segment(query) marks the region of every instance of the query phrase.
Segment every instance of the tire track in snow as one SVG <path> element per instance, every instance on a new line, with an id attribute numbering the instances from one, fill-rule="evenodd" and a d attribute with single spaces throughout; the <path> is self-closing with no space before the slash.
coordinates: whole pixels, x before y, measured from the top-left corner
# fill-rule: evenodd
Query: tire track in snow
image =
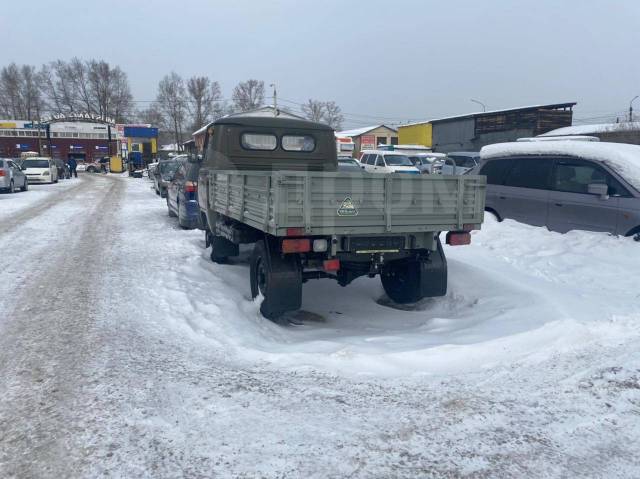
<path id="1" fill-rule="evenodd" d="M 83 214 L 75 216 L 59 233 L 58 243 L 66 245 L 66 249 L 58 249 L 53 261 L 28 276 L 25 287 L 12 292 L 17 300 L 0 337 L 0 458 L 0 477 L 80 477 L 88 452 L 80 439 L 83 432 L 90 427 L 96 415 L 91 413 L 93 406 L 86 393 L 92 384 L 92 372 L 85 367 L 104 341 L 95 325 L 94 304 L 101 293 L 98 287 L 102 263 L 96 259 L 96 251 L 108 251 L 109 233 L 116 218 L 113 212 L 118 207 L 124 184 L 121 179 L 96 179 L 81 183 L 78 187 L 55 196 L 59 201 L 56 208 L 66 208 L 68 202 L 78 202 L 77 193 L 88 192 L 89 200 L 82 205 Z M 43 214 L 51 205 L 36 205 L 20 215 L 23 221 Z M 24 244 L 24 254 L 41 255 L 41 248 Z M 106 188 L 101 188 L 105 181 L 109 182 Z"/>

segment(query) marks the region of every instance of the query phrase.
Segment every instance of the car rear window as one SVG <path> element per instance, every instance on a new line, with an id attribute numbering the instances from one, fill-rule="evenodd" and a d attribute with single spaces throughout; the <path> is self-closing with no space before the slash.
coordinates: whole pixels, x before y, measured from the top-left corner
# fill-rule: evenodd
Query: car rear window
<path id="1" fill-rule="evenodd" d="M 500 159 L 496 160 L 491 160 L 486 163 L 482 168 L 479 175 L 483 175 L 487 176 L 487 183 L 495 185 L 503 185 L 505 180 L 506 175 L 510 169 L 511 163 L 511 159 Z"/>
<path id="2" fill-rule="evenodd" d="M 191 181 L 197 181 L 199 173 L 200 165 L 199 163 L 190 163 L 187 168 L 186 176 L 186 180 Z"/>
<path id="3" fill-rule="evenodd" d="M 277 145 L 277 137 L 272 134 L 246 133 L 241 134 L 241 143 L 243 148 L 251 150 L 272 151 L 276 149 Z"/>

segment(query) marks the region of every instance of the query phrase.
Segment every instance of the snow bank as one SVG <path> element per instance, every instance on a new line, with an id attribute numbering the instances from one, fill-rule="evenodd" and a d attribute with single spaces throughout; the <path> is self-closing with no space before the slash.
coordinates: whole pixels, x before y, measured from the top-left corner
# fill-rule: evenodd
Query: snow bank
<path id="1" fill-rule="evenodd" d="M 628 181 L 640 193 L 640 146 L 635 145 L 603 142 L 550 141 L 542 142 L 520 142 L 493 144 L 483 147 L 480 153 L 483 159 L 510 155 L 529 154 L 545 154 L 570 155 L 597 161 L 601 161 L 616 171 Z"/>
<path id="2" fill-rule="evenodd" d="M 640 270 L 640 257 L 635 241 L 597 233 L 575 232 L 563 235 L 509 221 L 497 223 L 489 218 L 482 231 L 474 232 L 472 246 L 445 249 L 449 260 L 449 291 L 446 297 L 427 299 L 409 307 L 394 306 L 384 295 L 379 279 L 361 278 L 344 289 L 331 280 L 310 281 L 304 285 L 302 311 L 290 315 L 288 324 L 276 324 L 261 317 L 258 302 L 250 298 L 248 262 L 250 247 L 227 266 L 210 262 L 201 231 L 181 231 L 166 214 L 166 205 L 152 193 L 146 181 L 131 180 L 131 188 L 144 189 L 145 207 L 132 209 L 129 221 L 141 224 L 139 238 L 128 238 L 138 244 L 162 237 L 160 252 L 152 261 L 165 260 L 165 270 L 148 278 L 142 265 L 139 273 L 145 301 L 154 312 L 159 327 L 169 329 L 197 347 L 215 348 L 238 361 L 280 369 L 326 371 L 334 374 L 379 376 L 434 375 L 468 372 L 525 361 L 540 362 L 560 353 L 579 350 L 596 341 L 612 341 L 635 334 L 638 328 L 640 298 L 633 275 L 620 272 Z"/>

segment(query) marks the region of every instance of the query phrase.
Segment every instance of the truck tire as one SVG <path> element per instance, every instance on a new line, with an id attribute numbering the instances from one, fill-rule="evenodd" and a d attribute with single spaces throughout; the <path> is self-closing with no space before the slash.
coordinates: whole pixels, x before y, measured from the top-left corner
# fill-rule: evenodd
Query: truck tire
<path id="1" fill-rule="evenodd" d="M 386 294 L 393 301 L 399 304 L 414 303 L 426 297 L 445 296 L 447 289 L 447 265 L 442 246 L 438 237 L 436 251 L 431 253 L 429 258 L 420 260 L 414 259 L 393 261 L 386 265 L 381 272 L 381 281 Z"/>
<path id="2" fill-rule="evenodd" d="M 235 244 L 223 237 L 214 235 L 209 232 L 209 241 L 212 247 L 210 257 L 213 262 L 220 264 L 224 264 L 228 262 L 228 257 L 239 256 L 239 246 Z"/>
<path id="3" fill-rule="evenodd" d="M 273 320 L 278 318 L 288 311 L 294 311 L 300 309 L 302 301 L 302 270 L 298 255 L 282 255 L 273 248 L 269 249 L 267 241 L 259 241 L 255 245 L 251 258 L 250 267 L 250 277 L 252 298 L 256 298 L 260 292 L 264 298 L 260 308 L 261 313 L 265 318 Z"/>

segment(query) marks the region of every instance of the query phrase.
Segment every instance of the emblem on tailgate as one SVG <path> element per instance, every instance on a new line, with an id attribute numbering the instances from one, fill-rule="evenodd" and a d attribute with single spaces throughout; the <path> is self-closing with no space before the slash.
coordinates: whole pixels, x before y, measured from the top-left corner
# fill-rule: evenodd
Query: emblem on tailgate
<path id="1" fill-rule="evenodd" d="M 358 211 L 355 206 L 351 198 L 352 197 L 346 197 L 342 202 L 340 206 L 337 211 L 337 216 L 358 216 Z"/>

